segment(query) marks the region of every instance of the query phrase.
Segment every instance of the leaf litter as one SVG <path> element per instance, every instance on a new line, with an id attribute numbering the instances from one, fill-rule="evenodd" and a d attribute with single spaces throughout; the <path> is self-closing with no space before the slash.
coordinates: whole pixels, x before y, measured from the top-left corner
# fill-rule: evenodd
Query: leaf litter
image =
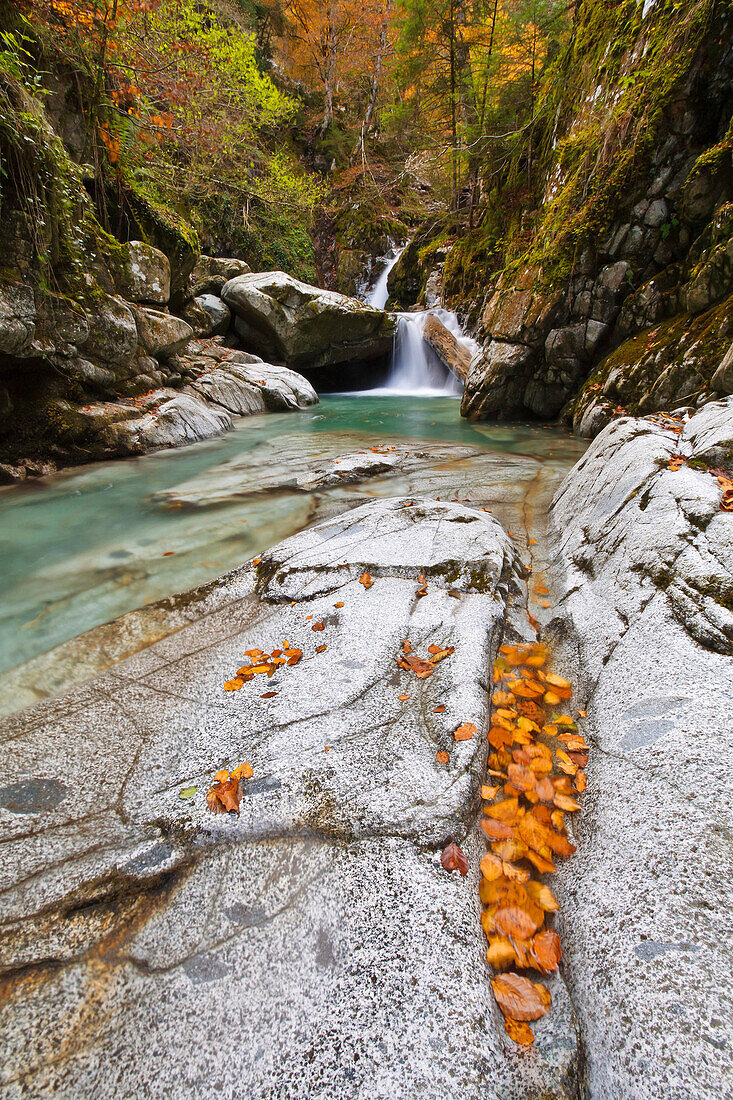
<path id="1" fill-rule="evenodd" d="M 516 971 L 556 972 L 563 956 L 559 934 L 548 924 L 548 916 L 558 910 L 558 902 L 549 887 L 535 876 L 555 871 L 555 858 L 571 856 L 575 849 L 567 834 L 566 816 L 582 809 L 578 797 L 587 788 L 584 767 L 589 757 L 585 740 L 570 715 L 556 712 L 572 697 L 572 684 L 560 675 L 546 671 L 549 650 L 542 642 L 501 646 L 494 666 L 491 722 L 488 736 L 490 751 L 486 768 L 494 783 L 483 785 L 484 813 L 481 824 L 490 848 L 481 860 L 480 900 L 483 906 L 481 920 L 488 942 L 487 960 L 496 972 L 491 985 L 498 1005 L 504 1016 L 506 1032 L 517 1044 L 530 1045 L 535 1038 L 529 1023 L 546 1015 L 551 1005 L 550 991 L 541 983 Z"/>

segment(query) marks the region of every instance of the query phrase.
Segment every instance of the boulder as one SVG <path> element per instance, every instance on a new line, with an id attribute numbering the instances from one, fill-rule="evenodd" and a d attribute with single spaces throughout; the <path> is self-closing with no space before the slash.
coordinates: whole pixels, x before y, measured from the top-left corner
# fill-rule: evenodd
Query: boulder
<path id="1" fill-rule="evenodd" d="M 396 318 L 343 295 L 305 284 L 282 272 L 267 272 L 240 276 L 227 282 L 220 294 L 236 315 L 235 329 L 246 344 L 265 358 L 300 371 L 309 372 L 344 363 L 374 359 L 385 356 L 390 352 L 396 328 Z"/>
<path id="2" fill-rule="evenodd" d="M 192 287 L 194 296 L 213 294 L 219 295 L 226 282 L 240 275 L 251 273 L 251 269 L 247 263 L 240 259 L 216 257 L 201 254 L 191 276 Z"/>
<path id="3" fill-rule="evenodd" d="M 720 510 L 722 489 L 706 467 L 711 458 L 733 453 L 733 400 L 708 405 L 689 420 L 621 418 L 604 429 L 562 485 L 551 510 L 554 580 L 566 593 L 552 624 L 559 661 L 579 686 L 573 704 L 588 715 L 579 724 L 591 748 L 587 796 L 576 855 L 558 876 L 565 967 L 584 1038 L 587 1096 L 665 1099 L 672 1093 L 711 1099 L 730 1091 L 733 1080 L 733 1048 L 730 1041 L 733 993 L 728 977 L 729 910 L 721 902 L 719 885 L 733 876 L 733 848 L 728 837 L 733 808 L 730 767 L 733 740 L 733 516 Z M 672 459 L 687 461 L 676 471 L 668 467 Z"/>
<path id="4" fill-rule="evenodd" d="M 522 570 L 509 540 L 492 516 L 462 506 L 412 498 L 373 502 L 281 544 L 228 578 L 218 600 L 181 629 L 55 702 L 41 704 L 6 722 L 0 808 L 6 844 L 4 965 L 15 973 L 12 995 L 0 1004 L 7 1079 L 22 1075 L 26 1091 L 111 1097 L 155 1094 L 162 1079 L 171 1099 L 223 1091 L 249 1097 L 461 1097 L 478 1100 L 576 1095 L 579 1083 L 578 1045 L 572 1008 L 561 978 L 549 979 L 553 1010 L 536 1025 L 531 1057 L 511 1051 L 491 991 L 479 916 L 476 818 L 486 753 L 483 737 L 456 743 L 452 731 L 466 719 L 484 727 L 488 712 L 487 669 L 504 631 L 512 632 L 507 600 L 519 590 Z M 307 658 L 231 693 L 222 689 L 249 649 L 280 647 L 285 638 Z M 247 759 L 255 774 L 244 782 L 239 815 L 212 815 L 204 795 L 216 769 Z M 430 642 L 457 647 L 428 680 L 418 680 L 394 663 L 405 636 L 425 653 Z M 450 837 L 464 845 L 471 865 L 466 879 L 442 869 L 439 854 Z M 418 573 L 428 576 L 428 596 L 415 600 Z M 364 567 L 376 578 L 368 590 L 357 581 Z M 462 599 L 449 597 L 454 567 Z M 442 747 L 451 753 L 447 766 L 435 758 Z"/>
<path id="5" fill-rule="evenodd" d="M 137 307 L 135 313 L 140 343 L 148 355 L 155 357 L 171 355 L 185 347 L 194 335 L 192 328 L 187 322 L 166 312 L 144 307 Z"/>
<path id="6" fill-rule="evenodd" d="M 138 342 L 138 330 L 136 322 L 138 311 L 133 314 L 133 308 L 118 297 L 106 294 L 98 295 L 94 316 L 90 320 L 88 334 L 83 345 L 84 355 L 97 361 L 103 366 L 116 371 L 129 365 L 137 350 Z"/>
<path id="7" fill-rule="evenodd" d="M 471 359 L 471 354 L 440 321 L 434 314 L 429 313 L 425 319 L 423 330 L 423 337 L 441 361 L 461 382 L 465 382 Z"/>
<path id="8" fill-rule="evenodd" d="M 266 407 L 263 395 L 256 385 L 238 377 L 234 372 L 220 366 L 210 371 L 202 374 L 189 386 L 191 392 L 207 401 L 223 408 L 234 415 L 245 416 L 264 412 Z"/>
<path id="9" fill-rule="evenodd" d="M 711 385 L 714 391 L 725 395 L 729 395 L 733 394 L 733 342 L 729 347 L 711 379 Z"/>
<path id="10" fill-rule="evenodd" d="M 232 425 L 231 416 L 222 408 L 212 407 L 192 394 L 169 392 L 173 394 L 141 417 L 117 421 L 111 424 L 100 433 L 103 444 L 114 454 L 139 454 L 162 448 L 177 447 L 213 437 L 231 429 Z"/>
<path id="11" fill-rule="evenodd" d="M 170 298 L 171 270 L 168 258 L 162 251 L 141 241 L 131 241 L 123 246 L 124 254 L 121 273 L 117 276 L 117 285 L 122 296 L 133 302 L 166 305 Z"/>
<path id="12" fill-rule="evenodd" d="M 318 395 L 308 380 L 296 372 L 281 366 L 265 363 L 253 356 L 242 352 L 234 352 L 229 355 L 222 365 L 226 370 L 240 379 L 257 387 L 262 395 L 266 408 L 270 411 L 284 411 L 301 409 L 318 403 Z"/>
<path id="13" fill-rule="evenodd" d="M 492 340 L 481 353 L 474 357 L 467 375 L 461 407 L 461 415 L 473 419 L 481 419 L 513 414 L 523 407 L 524 392 L 537 358 L 532 349 L 522 344 L 514 344 Z"/>
<path id="14" fill-rule="evenodd" d="M 231 320 L 231 311 L 224 301 L 219 297 L 210 293 L 206 293 L 197 296 L 194 302 L 207 314 L 209 321 L 209 330 L 208 335 L 224 335 L 228 331 Z"/>

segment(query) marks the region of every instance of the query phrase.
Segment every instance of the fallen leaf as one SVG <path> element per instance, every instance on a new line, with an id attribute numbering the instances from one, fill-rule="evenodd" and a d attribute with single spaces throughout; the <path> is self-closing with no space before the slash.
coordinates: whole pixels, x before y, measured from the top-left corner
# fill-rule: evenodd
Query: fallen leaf
<path id="1" fill-rule="evenodd" d="M 499 787 L 497 786 L 482 785 L 481 790 L 481 797 L 486 800 L 489 801 L 493 799 L 499 791 Z"/>
<path id="2" fill-rule="evenodd" d="M 229 773 L 225 772 L 228 778 L 224 781 L 215 780 L 214 784 L 207 791 L 206 799 L 208 808 L 214 813 L 238 813 L 241 799 L 240 783 L 238 778 L 229 778 Z"/>
<path id="3" fill-rule="evenodd" d="M 478 734 L 478 730 L 476 726 L 469 722 L 464 722 L 455 730 L 453 736 L 457 742 L 469 740 L 473 738 L 474 734 Z"/>
<path id="4" fill-rule="evenodd" d="M 229 680 L 224 683 L 224 690 L 229 692 L 238 690 L 242 687 L 244 683 L 244 679 L 240 677 L 236 677 L 236 678 Z"/>
<path id="5" fill-rule="evenodd" d="M 546 912 L 554 912 L 559 909 L 559 905 L 554 895 L 548 886 L 534 880 L 532 880 L 526 883 L 525 889 L 528 897 Z"/>
<path id="6" fill-rule="evenodd" d="M 326 628 L 324 622 L 320 621 L 313 624 L 311 629 L 317 632 L 322 631 Z"/>
<path id="7" fill-rule="evenodd" d="M 481 820 L 481 826 L 489 839 L 493 841 L 499 841 L 514 838 L 515 834 L 514 827 L 502 822 L 487 818 Z"/>
<path id="8" fill-rule="evenodd" d="M 578 792 L 581 793 L 586 790 L 587 780 L 585 773 L 581 770 L 579 770 L 574 777 L 575 786 Z"/>
<path id="9" fill-rule="evenodd" d="M 250 764 L 246 761 L 245 761 L 237 767 L 231 774 L 231 778 L 251 778 L 253 774 L 253 770 Z"/>
<path id="10" fill-rule="evenodd" d="M 443 713 L 446 709 L 446 708 L 445 704 L 440 704 L 433 709 L 433 713 Z"/>
<path id="11" fill-rule="evenodd" d="M 265 699 L 275 697 L 278 693 L 275 691 L 269 691 L 267 692 L 262 694 L 261 697 Z"/>
<path id="12" fill-rule="evenodd" d="M 345 605 L 343 601 L 339 601 L 334 604 L 334 608 L 341 608 Z"/>
<path id="13" fill-rule="evenodd" d="M 529 1024 L 517 1020 L 510 1017 L 505 1017 L 505 1029 L 510 1038 L 519 1045 L 528 1046 L 534 1042 L 534 1034 Z"/>
<path id="14" fill-rule="evenodd" d="M 412 697 L 408 694 L 402 694 L 397 696 L 398 700 L 403 701 L 409 700 Z"/>
<path id="15" fill-rule="evenodd" d="M 489 947 L 487 951 L 487 962 L 496 969 L 501 969 L 506 966 L 513 965 L 516 961 L 516 957 L 514 949 L 509 939 L 504 936 L 492 936 L 489 937 Z"/>
<path id="16" fill-rule="evenodd" d="M 576 849 L 566 837 L 561 836 L 535 816 L 534 811 L 544 807 L 534 807 L 533 812 L 524 815 L 520 820 L 517 829 L 519 836 L 529 847 L 543 855 L 541 849 L 547 848 L 559 855 L 567 856 L 572 854 Z"/>
<path id="17" fill-rule="evenodd" d="M 359 583 L 363 585 L 365 589 L 370 588 L 374 583 L 368 571 L 364 571 L 359 579 Z"/>
<path id="18" fill-rule="evenodd" d="M 432 676 L 435 670 L 433 664 L 424 660 L 414 653 L 409 652 L 403 654 L 395 659 L 398 666 L 408 671 L 413 671 L 419 680 Z"/>
<path id="19" fill-rule="evenodd" d="M 482 857 L 480 864 L 480 870 L 483 876 L 490 882 L 503 876 L 503 864 L 501 859 L 493 853 L 489 852 Z"/>
<path id="20" fill-rule="evenodd" d="M 459 870 L 462 876 L 466 875 L 469 869 L 469 862 L 465 854 L 462 850 L 455 842 L 451 841 L 445 848 L 441 855 L 441 863 L 444 869 L 448 871 Z"/>
<path id="21" fill-rule="evenodd" d="M 444 750 L 439 750 L 436 754 L 436 760 L 440 763 L 445 764 L 449 762 L 450 758 L 449 753 Z"/>
<path id="22" fill-rule="evenodd" d="M 537 930 L 537 925 L 528 913 L 523 909 L 516 906 L 506 906 L 499 909 L 494 919 L 495 929 L 511 938 L 523 940 L 529 938 Z"/>
<path id="23" fill-rule="evenodd" d="M 180 790 L 179 794 L 179 798 L 183 800 L 188 800 L 192 798 L 195 794 L 197 790 L 197 786 L 190 786 L 184 788 Z"/>
<path id="24" fill-rule="evenodd" d="M 558 968 L 562 955 L 560 938 L 553 929 L 542 929 L 532 937 L 530 953 L 536 964 L 538 969 L 545 973 L 550 973 Z"/>
<path id="25" fill-rule="evenodd" d="M 554 797 L 554 803 L 560 810 L 571 812 L 576 811 L 581 809 L 581 805 L 571 796 L 566 794 L 556 793 Z"/>
<path id="26" fill-rule="evenodd" d="M 510 973 L 499 975 L 491 979 L 492 988 L 498 1005 L 505 1017 L 520 1021 L 529 1021 L 539 1019 L 546 1014 L 551 1000 L 549 992 L 538 983 L 533 983 L 527 978 L 515 973 Z"/>

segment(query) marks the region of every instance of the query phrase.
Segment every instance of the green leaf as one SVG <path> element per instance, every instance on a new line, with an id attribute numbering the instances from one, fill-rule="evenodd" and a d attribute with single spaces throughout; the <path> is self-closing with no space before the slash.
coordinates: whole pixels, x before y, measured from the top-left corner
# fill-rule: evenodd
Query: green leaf
<path id="1" fill-rule="evenodd" d="M 182 800 L 190 800 L 195 794 L 197 790 L 197 786 L 190 786 L 182 789 L 179 794 L 179 798 Z"/>

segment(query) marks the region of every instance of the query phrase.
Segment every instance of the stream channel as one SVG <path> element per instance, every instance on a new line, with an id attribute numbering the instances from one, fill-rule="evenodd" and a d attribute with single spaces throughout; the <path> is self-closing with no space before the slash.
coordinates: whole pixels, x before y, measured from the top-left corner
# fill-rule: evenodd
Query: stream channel
<path id="1" fill-rule="evenodd" d="M 377 496 L 417 494 L 446 499 L 459 498 L 492 509 L 506 525 L 514 525 L 520 550 L 528 544 L 527 506 L 533 499 L 544 514 L 549 497 L 586 445 L 558 428 L 526 423 L 476 424 L 461 419 L 455 383 L 426 356 L 415 322 L 419 315 L 404 315 L 387 385 L 380 390 L 322 396 L 320 405 L 299 412 L 275 413 L 242 419 L 228 435 L 187 447 L 131 459 L 90 464 L 0 492 L 0 567 L 5 595 L 0 608 L 0 673 L 4 673 L 105 622 L 170 595 L 190 590 L 240 565 L 269 546 L 306 527 Z M 1 706 L 7 712 L 28 701 L 24 696 Z M 455 327 L 454 315 L 443 315 L 444 322 Z"/>

